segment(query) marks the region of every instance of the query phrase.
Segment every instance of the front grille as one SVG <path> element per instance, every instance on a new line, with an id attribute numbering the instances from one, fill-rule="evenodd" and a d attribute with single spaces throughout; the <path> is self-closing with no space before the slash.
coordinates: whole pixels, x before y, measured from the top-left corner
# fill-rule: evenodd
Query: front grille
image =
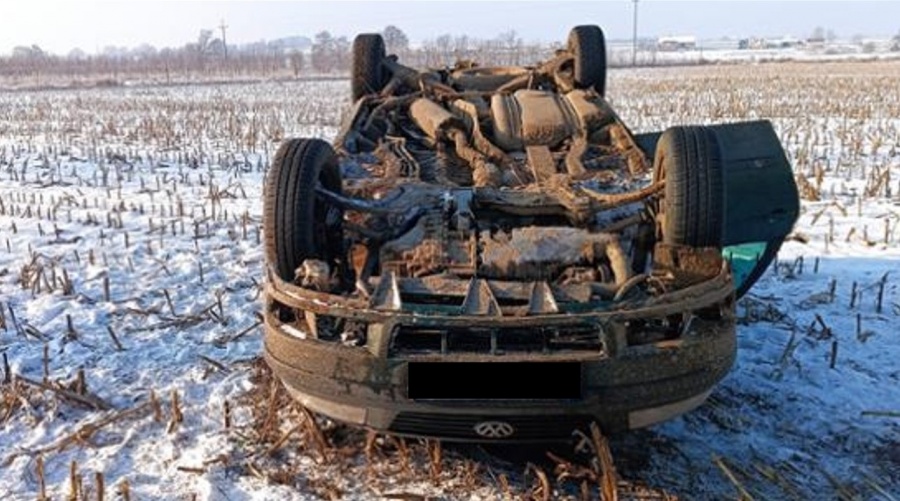
<path id="1" fill-rule="evenodd" d="M 566 327 L 508 328 L 480 328 L 466 329 L 424 328 L 409 326 L 400 326 L 393 333 L 391 347 L 391 355 L 412 355 L 442 353 L 467 353 L 490 354 L 519 353 L 551 353 L 563 351 L 591 351 L 598 352 L 603 350 L 601 331 L 597 326 L 586 324 Z"/>
<path id="2" fill-rule="evenodd" d="M 475 432 L 476 425 L 485 422 L 502 422 L 510 424 L 515 432 L 505 440 L 514 441 L 558 440 L 570 438 L 575 429 L 588 430 L 592 417 L 586 415 L 496 416 L 401 412 L 390 426 L 389 431 L 400 434 L 438 437 L 448 439 L 471 440 L 486 440 Z"/>

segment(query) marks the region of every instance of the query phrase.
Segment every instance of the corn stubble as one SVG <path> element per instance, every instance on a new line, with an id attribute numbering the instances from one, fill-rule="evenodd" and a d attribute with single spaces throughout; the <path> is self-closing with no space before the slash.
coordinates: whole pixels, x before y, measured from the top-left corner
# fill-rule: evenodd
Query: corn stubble
<path id="1" fill-rule="evenodd" d="M 261 241 L 261 212 L 246 207 L 258 187 L 253 186 L 283 139 L 295 136 L 333 136 L 344 105 L 345 81 L 175 88 L 32 93 L 27 101 L 9 93 L 0 95 L 0 137 L 15 139 L 0 143 L 0 177 L 29 190 L 0 190 L 0 253 L 21 256 L 19 269 L 0 269 L 32 298 L 58 294 L 88 303 L 108 305 L 114 322 L 103 331 L 113 357 L 139 348 L 136 337 L 142 333 L 207 326 L 225 333 L 211 343 L 221 347 L 259 337 L 261 323 L 235 325 L 226 306 L 259 299 L 258 272 L 237 290 L 220 284 L 222 263 L 205 259 L 214 238 L 258 248 Z M 658 130 L 677 124 L 763 118 L 772 119 L 790 156 L 812 228 L 826 227 L 830 246 L 857 241 L 869 247 L 897 245 L 900 211 L 891 208 L 847 235 L 834 235 L 834 221 L 861 216 L 863 202 L 900 200 L 900 93 L 900 66 L 888 63 L 847 63 L 827 65 L 787 64 L 612 71 L 608 95 L 635 132 Z M 629 451 L 616 451 L 596 427 L 578 432 L 581 453 L 566 458 L 557 454 L 513 468 L 433 441 L 405 439 L 342 426 L 316 416 L 291 399 L 260 360 L 236 364 L 205 357 L 196 359 L 204 379 L 238 370 L 248 373 L 254 389 L 221 405 L 220 424 L 236 451 L 179 469 L 188 474 L 203 474 L 217 468 L 335 500 L 359 490 L 387 499 L 423 499 L 436 488 L 450 499 L 474 494 L 503 499 L 676 499 L 675 495 L 646 486 L 638 475 L 614 466 L 617 453 L 627 458 Z M 0 395 L 0 424 L 21 418 L 35 427 L 64 409 L 75 408 L 89 417 L 55 442 L 0 459 L 5 465 L 22 455 L 33 458 L 38 500 L 67 495 L 69 499 L 131 498 L 129 474 L 110 480 L 71 461 L 69 477 L 52 486 L 44 476 L 49 464 L 63 461 L 62 450 L 93 447 L 91 440 L 109 426 L 155 426 L 157 433 L 192 434 L 190 411 L 177 391 L 161 397 L 151 390 L 127 408 L 109 404 L 120 389 L 94 385 L 90 367 L 73 376 L 47 353 L 41 380 L 15 373 L 4 351 Z M 114 277 L 133 274 L 137 264 L 151 263 L 160 278 L 173 275 L 170 248 L 186 241 L 196 256 L 196 274 L 207 295 L 199 306 L 187 306 L 184 290 L 168 289 L 137 291 Z M 754 491 L 771 485 L 787 496 L 800 496 L 792 470 L 761 464 L 740 471 L 732 457 L 711 459 L 743 499 L 755 499 Z M 74 316 L 60 332 L 41 332 L 16 303 L 0 298 L 0 336 L 27 338 L 39 346 L 49 342 L 84 343 L 84 328 Z M 833 283 L 821 303 L 834 303 L 837 291 L 850 291 L 848 308 L 877 307 L 879 313 L 900 307 L 884 301 L 884 291 L 895 277 L 886 275 L 868 283 Z M 840 352 L 825 317 L 798 331 L 833 346 L 829 366 L 840 365 Z M 744 304 L 743 321 L 791 322 L 788 315 L 752 301 Z M 803 260 L 775 266 L 781 276 L 803 275 Z M 799 342 L 791 340 L 776 366 L 785 371 Z M 849 499 L 854 489 L 829 475 L 837 496 Z M 20 234 L 26 228 L 40 236 L 40 248 Z M 857 339 L 868 336 L 863 316 L 857 317 Z M 865 479 L 875 493 L 883 489 L 876 478 Z M 90 272 L 101 265 L 109 270 L 100 276 Z M 672 490 L 690 499 L 690 493 L 675 485 Z M 139 329 L 124 319 L 144 319 Z"/>

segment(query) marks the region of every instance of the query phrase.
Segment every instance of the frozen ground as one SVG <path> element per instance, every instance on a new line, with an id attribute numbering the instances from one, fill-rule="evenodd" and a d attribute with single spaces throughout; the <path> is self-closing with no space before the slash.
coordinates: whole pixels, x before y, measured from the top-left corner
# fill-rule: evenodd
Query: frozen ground
<path id="1" fill-rule="evenodd" d="M 258 317 L 262 255 L 260 245 L 260 188 L 268 160 L 281 138 L 299 135 L 333 137 L 347 90 L 344 82 L 0 94 L 0 277 L 0 354 L 5 362 L 0 387 L 0 488 L 4 499 L 64 498 L 80 485 L 80 499 L 94 499 L 99 488 L 110 498 L 157 499 L 367 499 L 391 496 L 496 499 L 525 496 L 536 478 L 526 460 L 554 477 L 553 466 L 541 453 L 395 442 L 379 436 L 367 447 L 365 435 L 323 422 L 314 427 L 273 388 L 257 361 L 261 340 Z M 739 356 L 736 366 L 704 407 L 670 423 L 611 439 L 620 477 L 646 484 L 686 499 L 738 498 L 743 488 L 752 499 L 900 499 L 900 280 L 900 100 L 898 63 L 835 64 L 622 71 L 611 74 L 610 96 L 627 122 L 640 132 L 683 123 L 772 118 L 800 175 L 808 184 L 796 233 L 753 292 L 739 304 Z M 580 481 L 553 482 L 554 496 L 578 497 Z M 587 458 L 571 453 L 566 458 L 587 465 Z"/>
<path id="2" fill-rule="evenodd" d="M 760 49 L 742 50 L 734 48 L 704 48 L 675 51 L 640 51 L 636 59 L 639 65 L 659 66 L 664 65 L 721 64 L 750 64 L 772 62 L 817 62 L 821 63 L 857 61 L 883 61 L 900 59 L 900 52 L 889 51 L 884 47 L 877 51 L 865 52 L 861 47 L 848 44 L 834 46 L 827 48 L 818 48 Z M 618 66 L 628 66 L 632 64 L 631 45 L 610 48 L 609 60 Z"/>

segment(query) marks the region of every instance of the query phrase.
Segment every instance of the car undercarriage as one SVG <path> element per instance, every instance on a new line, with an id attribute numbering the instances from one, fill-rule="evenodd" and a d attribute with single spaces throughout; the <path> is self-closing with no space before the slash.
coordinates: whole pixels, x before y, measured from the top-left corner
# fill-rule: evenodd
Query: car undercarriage
<path id="1" fill-rule="evenodd" d="M 606 67 L 602 30 L 592 25 L 573 28 L 566 49 L 535 67 L 481 68 L 464 61 L 451 68 L 417 71 L 386 55 L 379 35 L 360 35 L 354 43 L 353 106 L 333 146 L 316 139 L 294 139 L 281 146 L 267 178 L 264 204 L 267 271 L 265 358 L 295 397 L 311 409 L 343 421 L 400 434 L 475 441 L 537 441 L 565 439 L 575 427 L 597 420 L 606 431 L 637 428 L 668 419 L 699 405 L 732 365 L 735 354 L 734 303 L 764 272 L 797 216 L 796 187 L 778 140 L 767 122 L 672 128 L 661 134 L 633 135 L 605 99 Z M 732 203 L 733 180 L 748 179 L 777 198 L 765 208 L 748 196 Z"/>

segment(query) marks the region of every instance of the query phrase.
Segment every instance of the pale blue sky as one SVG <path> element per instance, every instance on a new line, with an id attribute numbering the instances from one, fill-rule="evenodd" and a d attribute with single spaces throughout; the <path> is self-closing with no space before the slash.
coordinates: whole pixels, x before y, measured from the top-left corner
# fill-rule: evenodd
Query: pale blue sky
<path id="1" fill-rule="evenodd" d="M 142 43 L 164 46 L 180 46 L 196 38 L 200 28 L 213 28 L 224 18 L 230 44 L 295 35 L 311 36 L 322 29 L 350 37 L 359 32 L 378 31 L 390 23 L 399 26 L 416 42 L 445 33 L 490 37 L 513 28 L 526 40 L 564 40 L 570 26 L 589 23 L 602 25 L 609 38 L 631 38 L 633 4 L 631 0 L 604 0 L 565 2 L 530 1 L 524 2 L 367 1 L 363 2 L 339 1 L 147 1 L 143 0 L 93 1 L 6 0 L 0 3 L 0 53 L 9 53 L 14 45 L 36 44 L 49 51 L 64 54 L 75 46 L 92 53 L 109 45 L 134 47 Z M 858 34 L 874 37 L 892 36 L 900 30 L 900 1 L 717 1 L 639 0 L 639 32 L 642 36 L 693 35 L 702 38 L 791 35 L 805 38 L 817 25 L 834 30 L 843 39 Z"/>

